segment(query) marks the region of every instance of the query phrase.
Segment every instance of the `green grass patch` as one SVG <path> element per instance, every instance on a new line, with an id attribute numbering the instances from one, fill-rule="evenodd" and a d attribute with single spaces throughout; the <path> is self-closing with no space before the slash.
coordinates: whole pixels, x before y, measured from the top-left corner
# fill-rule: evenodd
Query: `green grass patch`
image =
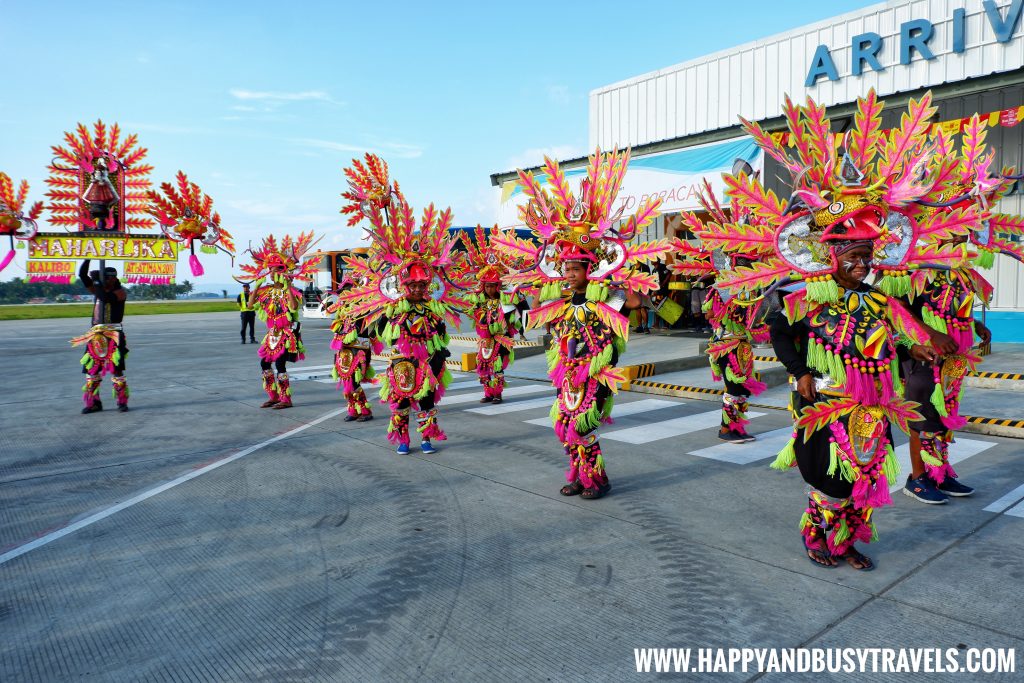
<path id="1" fill-rule="evenodd" d="M 129 299 L 125 312 L 125 316 L 140 315 L 194 313 L 238 311 L 237 305 L 233 301 L 213 300 L 166 302 L 134 302 Z M 49 318 L 90 318 L 93 304 L 81 303 L 74 304 L 55 304 L 9 305 L 0 306 L 0 320 L 38 319 Z"/>

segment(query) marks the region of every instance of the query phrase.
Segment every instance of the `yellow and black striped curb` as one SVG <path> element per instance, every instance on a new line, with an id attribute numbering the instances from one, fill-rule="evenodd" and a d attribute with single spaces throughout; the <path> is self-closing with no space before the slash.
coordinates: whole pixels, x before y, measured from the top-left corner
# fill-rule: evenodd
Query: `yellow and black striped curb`
<path id="1" fill-rule="evenodd" d="M 627 376 L 638 379 L 653 376 L 655 373 L 655 364 L 651 363 L 646 363 L 634 365 L 626 366 L 623 368 L 627 375 Z"/>
<path id="2" fill-rule="evenodd" d="M 981 371 L 974 371 L 968 373 L 968 376 L 974 377 L 991 379 L 1012 380 L 1017 381 L 1024 380 L 1024 374 Z"/>
<path id="3" fill-rule="evenodd" d="M 1018 381 L 1024 380 L 1024 374 L 1001 372 L 979 371 L 970 371 L 966 375 L 970 377 L 989 379 L 1009 380 Z M 770 362 L 779 363 L 778 359 L 773 356 L 761 356 L 757 355 L 753 357 L 755 361 Z"/>
<path id="4" fill-rule="evenodd" d="M 684 393 L 706 395 L 720 395 L 724 393 L 724 389 L 689 386 L 643 380 L 637 380 L 629 383 L 631 388 L 638 387 L 644 390 L 649 390 L 643 393 L 655 393 L 659 392 Z"/>
<path id="5" fill-rule="evenodd" d="M 982 417 L 972 416 L 963 416 L 969 424 L 987 425 L 1020 429 L 1024 428 L 1024 420 Z"/>
<path id="6" fill-rule="evenodd" d="M 450 340 L 454 341 L 467 342 L 475 344 L 480 340 L 477 336 L 463 335 L 450 335 Z M 540 342 L 518 339 L 514 341 L 514 347 L 538 347 L 543 346 Z"/>

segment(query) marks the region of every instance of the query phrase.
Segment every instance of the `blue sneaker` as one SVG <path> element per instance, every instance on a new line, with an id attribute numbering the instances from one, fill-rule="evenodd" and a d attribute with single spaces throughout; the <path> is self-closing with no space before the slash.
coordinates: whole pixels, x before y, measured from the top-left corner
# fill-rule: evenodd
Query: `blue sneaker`
<path id="1" fill-rule="evenodd" d="M 925 474 L 915 479 L 910 474 L 908 477 L 906 484 L 903 488 L 904 494 L 926 504 L 944 504 L 948 502 L 947 496 L 936 488 L 935 483 Z"/>
<path id="2" fill-rule="evenodd" d="M 410 451 L 408 444 L 403 443 L 399 444 L 395 452 L 400 455 L 408 455 Z"/>
<path id="3" fill-rule="evenodd" d="M 964 497 L 972 495 L 976 489 L 961 483 L 957 479 L 950 477 L 946 477 L 944 481 L 937 486 L 938 490 L 948 496 L 959 497 Z"/>
<path id="4" fill-rule="evenodd" d="M 437 452 L 437 451 L 428 440 L 424 440 L 421 444 L 421 451 L 425 454 L 433 454 Z"/>

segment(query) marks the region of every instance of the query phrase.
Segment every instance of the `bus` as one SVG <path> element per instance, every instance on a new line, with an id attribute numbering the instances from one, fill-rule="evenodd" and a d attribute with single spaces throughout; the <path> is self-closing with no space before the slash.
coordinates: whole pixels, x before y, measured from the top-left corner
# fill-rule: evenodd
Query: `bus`
<path id="1" fill-rule="evenodd" d="M 302 314 L 304 318 L 317 319 L 324 319 L 332 317 L 327 312 L 327 308 L 336 302 L 338 289 L 341 282 L 345 277 L 346 271 L 344 259 L 350 256 L 366 258 L 368 254 L 368 248 L 362 247 L 335 251 L 318 251 L 316 255 L 320 260 L 314 279 L 308 284 L 303 292 L 303 307 Z"/>

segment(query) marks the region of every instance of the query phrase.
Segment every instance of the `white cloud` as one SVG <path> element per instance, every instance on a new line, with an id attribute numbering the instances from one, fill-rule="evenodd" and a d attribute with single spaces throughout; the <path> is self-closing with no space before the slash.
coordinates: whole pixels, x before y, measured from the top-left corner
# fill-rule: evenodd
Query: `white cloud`
<path id="1" fill-rule="evenodd" d="M 423 152 L 421 146 L 392 142 L 379 142 L 374 145 L 367 145 L 308 138 L 292 138 L 289 142 L 299 145 L 327 150 L 359 154 L 368 152 L 391 157 L 411 159 L 420 157 Z"/>
<path id="2" fill-rule="evenodd" d="M 528 149 L 508 159 L 507 164 L 507 170 L 534 168 L 544 163 L 544 157 L 548 156 L 559 161 L 585 156 L 585 151 L 573 145 L 557 145 L 548 147 Z"/>
<path id="3" fill-rule="evenodd" d="M 570 101 L 570 94 L 569 87 L 565 85 L 548 85 L 546 88 L 547 97 L 552 102 L 559 105 L 567 105 Z"/>
<path id="4" fill-rule="evenodd" d="M 300 101 L 320 101 L 335 104 L 343 104 L 332 99 L 326 91 L 320 90 L 313 90 L 293 92 L 267 91 L 259 91 L 237 88 L 231 88 L 228 93 L 234 98 L 245 101 L 273 102 L 278 103 Z"/>
<path id="5" fill-rule="evenodd" d="M 471 194 L 453 197 L 452 208 L 454 219 L 454 223 L 461 226 L 481 224 L 486 227 L 494 224 L 497 219 L 501 188 L 489 186 L 480 186 Z"/>

